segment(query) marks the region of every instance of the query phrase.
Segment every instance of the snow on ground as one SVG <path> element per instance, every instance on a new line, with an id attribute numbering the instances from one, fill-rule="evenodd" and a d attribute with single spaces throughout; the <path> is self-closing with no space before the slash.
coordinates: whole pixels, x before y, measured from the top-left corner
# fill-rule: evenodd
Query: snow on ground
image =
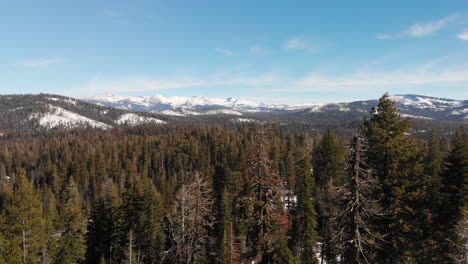
<path id="1" fill-rule="evenodd" d="M 204 113 L 204 114 L 209 115 L 223 114 L 230 115 L 239 115 L 237 116 L 243 115 L 242 113 L 234 110 L 224 109 L 217 109 L 215 110 L 210 110 Z"/>
<path id="2" fill-rule="evenodd" d="M 171 110 L 167 110 L 163 111 L 160 111 L 162 112 L 156 111 L 150 111 L 154 113 L 159 113 L 172 116 L 185 116 L 185 114 Z"/>
<path id="3" fill-rule="evenodd" d="M 132 113 L 128 113 L 120 116 L 118 120 L 116 120 L 116 123 L 120 125 L 124 124 L 131 125 L 137 125 L 147 123 L 165 124 L 168 122 L 161 120 L 155 118 L 138 116 L 138 115 Z"/>
<path id="4" fill-rule="evenodd" d="M 62 99 L 54 97 L 47 97 L 47 99 L 54 101 L 59 101 L 63 100 L 61 101 L 71 104 L 76 105 L 77 101 L 76 103 L 76 100 L 72 99 L 71 98 L 62 100 Z"/>
<path id="5" fill-rule="evenodd" d="M 39 125 L 45 128 L 50 129 L 62 127 L 65 128 L 76 128 L 86 126 L 103 129 L 108 129 L 112 127 L 103 123 L 80 115 L 55 106 L 49 105 L 49 112 L 44 114 L 35 113 L 30 116 L 30 120 L 33 119 L 38 119 Z"/>
<path id="6" fill-rule="evenodd" d="M 468 108 L 463 108 L 465 109 L 455 110 L 450 113 L 450 114 L 454 115 L 458 115 L 467 114 L 468 112 Z"/>
<path id="7" fill-rule="evenodd" d="M 437 110 L 443 110 L 450 107 L 456 107 L 462 105 L 461 101 L 445 99 L 430 97 L 417 96 L 409 95 L 395 95 L 390 97 L 390 99 L 403 105 L 408 106 L 413 106 L 422 109 L 427 108 L 431 108 Z"/>
<path id="8" fill-rule="evenodd" d="M 417 116 L 406 114 L 400 113 L 401 118 L 402 117 L 405 117 L 417 119 L 423 119 L 432 120 L 433 118 L 421 116 Z"/>
<path id="9" fill-rule="evenodd" d="M 237 122 L 243 123 L 254 122 L 258 122 L 258 120 L 243 118 L 238 118 L 236 119 L 232 119 L 232 121 Z"/>

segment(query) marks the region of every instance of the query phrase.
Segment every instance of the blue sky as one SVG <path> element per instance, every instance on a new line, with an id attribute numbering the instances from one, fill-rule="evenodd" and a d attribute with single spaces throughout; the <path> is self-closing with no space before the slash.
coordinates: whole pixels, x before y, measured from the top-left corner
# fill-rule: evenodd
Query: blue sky
<path id="1" fill-rule="evenodd" d="M 0 0 L 0 94 L 48 92 L 78 97 L 90 96 L 105 92 L 120 95 L 148 95 L 234 97 L 269 103 L 337 102 L 375 98 L 387 91 L 393 94 L 412 93 L 460 99 L 468 99 L 468 1 L 398 1 L 309 1 L 251 0 L 221 1 L 217 0 L 158 0 L 96 1 Z"/>

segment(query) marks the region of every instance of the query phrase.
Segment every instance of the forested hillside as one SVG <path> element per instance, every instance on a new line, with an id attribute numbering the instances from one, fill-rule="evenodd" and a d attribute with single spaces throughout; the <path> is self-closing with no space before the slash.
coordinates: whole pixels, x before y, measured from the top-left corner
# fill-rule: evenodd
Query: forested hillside
<path id="1" fill-rule="evenodd" d="M 435 130 L 427 137 L 414 137 L 411 120 L 400 116 L 392 101 L 385 94 L 365 121 L 358 121 L 344 133 L 330 125 L 326 131 L 313 131 L 311 126 L 290 127 L 268 123 L 178 125 L 148 126 L 109 130 L 44 131 L 36 133 L 17 132 L 0 137 L 0 263 L 113 263 L 383 263 L 467 263 L 467 216 L 468 138 L 462 127 L 452 134 Z"/>

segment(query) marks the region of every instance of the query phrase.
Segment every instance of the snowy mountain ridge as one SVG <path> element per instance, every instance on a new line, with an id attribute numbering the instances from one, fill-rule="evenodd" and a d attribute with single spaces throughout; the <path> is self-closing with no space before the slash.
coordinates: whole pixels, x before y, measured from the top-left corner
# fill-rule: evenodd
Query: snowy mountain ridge
<path id="1" fill-rule="evenodd" d="M 0 95 L 0 131 L 65 129 L 86 128 L 101 129 L 105 130 L 124 126 L 186 124 L 216 124 L 252 122 L 257 123 L 271 122 L 281 124 L 314 124 L 326 122 L 345 122 L 355 120 L 360 120 L 369 114 L 370 109 L 378 104 L 378 100 L 357 101 L 348 103 L 329 104 L 323 103 L 314 103 L 298 105 L 288 105 L 282 104 L 270 105 L 231 98 L 223 99 L 212 99 L 204 97 L 166 97 L 162 96 L 140 97 L 131 97 L 104 95 L 85 101 L 78 99 L 57 95 L 45 94 L 27 95 Z M 414 95 L 396 95 L 392 97 L 402 116 L 416 120 L 436 122 L 445 121 L 468 123 L 468 104 L 466 100 L 456 100 Z"/>
<path id="2" fill-rule="evenodd" d="M 97 96 L 83 98 L 84 101 L 101 105 L 111 106 L 123 109 L 141 111 L 161 111 L 170 110 L 178 108 L 189 109 L 220 108 L 228 108 L 240 110 L 266 110 L 270 109 L 279 110 L 293 110 L 304 109 L 312 107 L 326 105 L 323 103 L 316 103 L 292 105 L 280 104 L 267 104 L 254 102 L 231 97 L 223 99 L 224 98 L 208 98 L 204 96 L 183 97 L 173 96 L 153 95 L 155 96 L 119 96 L 105 93 Z"/>
<path id="3" fill-rule="evenodd" d="M 358 101 L 346 103 L 311 103 L 291 105 L 283 104 L 270 104 L 260 103 L 237 99 L 232 97 L 224 99 L 216 98 L 208 98 L 203 96 L 183 97 L 169 97 L 161 95 L 147 96 L 117 96 L 109 94 L 102 94 L 97 96 L 85 98 L 82 100 L 100 105 L 115 107 L 121 109 L 158 113 L 175 116 L 187 116 L 217 114 L 225 114 L 238 115 L 259 113 L 279 113 L 287 112 L 310 113 L 352 112 L 359 113 L 367 113 L 371 107 L 377 105 L 377 100 Z M 468 101 L 409 94 L 393 95 L 390 98 L 395 101 L 396 105 L 404 116 L 423 119 L 454 120 L 462 121 L 467 120 L 468 108 Z"/>

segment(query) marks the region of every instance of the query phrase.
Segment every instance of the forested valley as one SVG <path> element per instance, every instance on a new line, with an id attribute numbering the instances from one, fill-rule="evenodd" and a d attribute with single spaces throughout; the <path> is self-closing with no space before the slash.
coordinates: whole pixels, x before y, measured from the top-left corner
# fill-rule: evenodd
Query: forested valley
<path id="1" fill-rule="evenodd" d="M 407 133 L 412 125 L 410 120 L 400 116 L 392 101 L 385 95 L 352 135 L 344 135 L 332 128 L 319 135 L 303 130 L 291 130 L 275 124 L 243 124 L 235 126 L 209 125 L 150 126 L 124 130 L 80 130 L 43 132 L 34 136 L 5 136 L 0 138 L 0 263 L 94 263 L 98 264 L 145 263 L 371 263 L 467 263 L 467 217 L 468 138 L 462 127 L 450 135 L 432 132 L 429 137 L 414 137 Z"/>

